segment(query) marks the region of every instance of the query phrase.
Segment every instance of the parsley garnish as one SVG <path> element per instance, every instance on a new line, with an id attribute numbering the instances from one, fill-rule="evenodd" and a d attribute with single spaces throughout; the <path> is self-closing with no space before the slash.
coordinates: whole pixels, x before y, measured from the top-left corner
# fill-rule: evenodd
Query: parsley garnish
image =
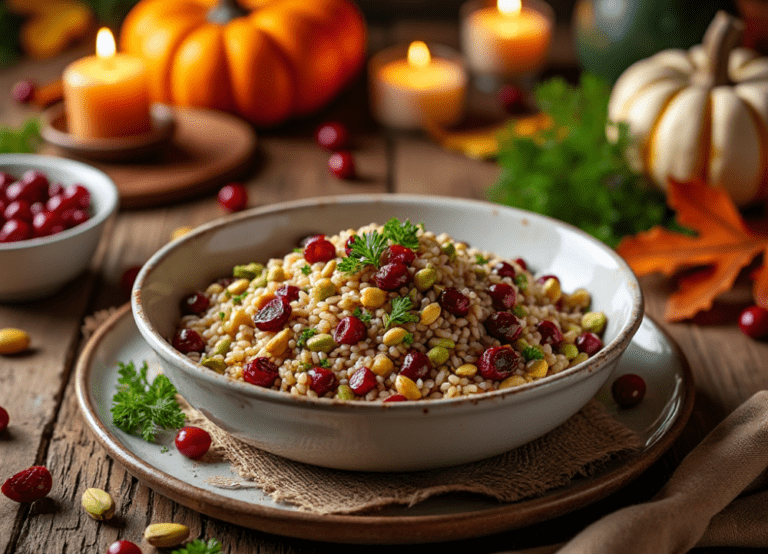
<path id="1" fill-rule="evenodd" d="M 398 244 L 411 249 L 417 249 L 419 244 L 417 233 L 419 228 L 424 229 L 422 224 L 417 226 L 410 223 L 408 219 L 401 223 L 398 219 L 393 217 L 383 225 L 382 234 L 393 243 Z"/>
<path id="2" fill-rule="evenodd" d="M 219 314 L 220 320 L 224 320 L 226 316 L 225 312 L 221 311 Z"/>
<path id="3" fill-rule="evenodd" d="M 318 365 L 323 368 L 330 368 L 331 366 L 330 360 L 326 359 L 321 359 Z"/>
<path id="4" fill-rule="evenodd" d="M 301 268 L 301 272 L 306 276 L 308 276 L 312 271 L 311 267 L 307 264 Z"/>
<path id="5" fill-rule="evenodd" d="M 372 314 L 366 310 L 359 307 L 356 307 L 353 312 L 353 315 L 359 319 L 364 323 L 370 323 L 372 318 Z"/>
<path id="6" fill-rule="evenodd" d="M 515 305 L 512 310 L 512 312 L 515 316 L 519 318 L 524 318 L 528 316 L 527 311 L 523 307 L 519 305 Z"/>
<path id="7" fill-rule="evenodd" d="M 163 446 L 161 449 L 161 453 L 166 453 L 170 451 L 170 450 L 167 446 Z"/>
<path id="8" fill-rule="evenodd" d="M 544 355 L 540 349 L 535 346 L 528 345 L 523 348 L 522 354 L 526 361 L 530 361 L 536 359 L 543 359 Z"/>
<path id="9" fill-rule="evenodd" d="M 150 384 L 147 379 L 148 366 L 146 360 L 137 374 L 133 361 L 126 364 L 118 362 L 119 367 L 118 392 L 112 397 L 113 404 L 111 410 L 113 422 L 119 429 L 131 434 L 139 432 L 145 441 L 154 442 L 156 433 L 161 429 L 178 429 L 185 424 L 185 416 L 175 399 L 176 389 L 165 375 L 157 375 Z"/>
<path id="10" fill-rule="evenodd" d="M 484 257 L 480 254 L 476 254 L 475 256 L 476 262 L 478 265 L 483 265 L 487 264 L 490 260 Z"/>
<path id="11" fill-rule="evenodd" d="M 409 346 L 413 344 L 414 338 L 413 334 L 409 332 L 408 332 L 403 339 L 402 342 L 405 346 Z"/>
<path id="12" fill-rule="evenodd" d="M 338 266 L 339 270 L 346 273 L 356 273 L 363 269 L 366 265 L 372 265 L 379 269 L 380 265 L 380 258 L 387 246 L 387 238 L 374 230 L 370 233 L 366 233 L 352 243 L 349 256 L 342 259 Z"/>
<path id="13" fill-rule="evenodd" d="M 409 297 L 395 297 L 391 303 L 391 312 L 387 318 L 385 329 L 389 329 L 390 326 L 411 322 L 419 321 L 419 317 L 414 314 L 410 314 L 409 311 L 412 308 L 413 304 Z"/>
<path id="14" fill-rule="evenodd" d="M 36 151 L 41 142 L 40 135 L 40 122 L 35 118 L 31 118 L 24 123 L 20 128 L 14 129 L 7 127 L 0 128 L 0 153 L 32 153 Z"/>
<path id="15" fill-rule="evenodd" d="M 302 330 L 297 341 L 297 347 L 305 347 L 307 340 L 318 333 L 317 329 L 311 328 L 306 329 Z"/>
<path id="16" fill-rule="evenodd" d="M 172 551 L 172 554 L 219 554 L 222 550 L 222 545 L 216 538 L 212 538 L 205 542 L 199 538 L 187 544 L 182 548 Z"/>
<path id="17" fill-rule="evenodd" d="M 249 291 L 246 291 L 238 295 L 232 297 L 232 300 L 235 305 L 237 305 L 241 304 L 242 300 L 247 296 L 248 292 Z"/>
<path id="18" fill-rule="evenodd" d="M 527 288 L 528 284 L 528 280 L 526 275 L 521 273 L 522 274 L 517 274 L 514 278 L 514 283 L 517 285 L 520 290 L 525 291 Z"/>

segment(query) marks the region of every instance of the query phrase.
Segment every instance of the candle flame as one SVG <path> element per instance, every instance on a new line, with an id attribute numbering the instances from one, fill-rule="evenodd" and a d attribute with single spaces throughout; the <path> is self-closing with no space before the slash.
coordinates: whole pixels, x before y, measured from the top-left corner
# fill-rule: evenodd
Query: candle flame
<path id="1" fill-rule="evenodd" d="M 408 63 L 413 66 L 422 67 L 429 65 L 431 57 L 428 47 L 423 41 L 414 41 L 409 46 L 407 55 Z"/>
<path id="2" fill-rule="evenodd" d="M 520 13 L 522 9 L 522 0 L 497 0 L 497 7 L 499 11 L 503 14 L 508 15 L 512 15 Z"/>
<path id="3" fill-rule="evenodd" d="M 114 37 L 111 31 L 108 28 L 104 27 L 98 30 L 96 41 L 96 53 L 99 58 L 107 58 L 115 56 L 116 51 L 116 45 Z"/>

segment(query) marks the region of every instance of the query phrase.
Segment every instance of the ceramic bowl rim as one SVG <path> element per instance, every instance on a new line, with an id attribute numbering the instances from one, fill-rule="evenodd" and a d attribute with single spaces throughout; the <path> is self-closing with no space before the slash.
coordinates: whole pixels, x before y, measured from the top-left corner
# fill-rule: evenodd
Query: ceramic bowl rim
<path id="1" fill-rule="evenodd" d="M 574 226 L 546 216 L 481 200 L 430 195 L 371 193 L 365 194 L 328 196 L 296 200 L 266 205 L 238 212 L 206 223 L 161 247 L 142 267 L 134 282 L 131 297 L 131 310 L 139 330 L 155 352 L 162 358 L 173 361 L 176 368 L 194 379 L 201 379 L 216 387 L 222 387 L 256 400 L 305 408 L 379 411 L 383 409 L 414 411 L 451 406 L 486 404 L 523 395 L 532 398 L 568 381 L 584 379 L 591 373 L 598 373 L 622 355 L 643 320 L 644 300 L 639 281 L 627 263 L 611 248 Z M 295 396 L 283 391 L 277 391 L 234 380 L 202 367 L 174 349 L 151 325 L 142 305 L 142 288 L 150 273 L 169 255 L 183 244 L 199 236 L 252 218 L 335 204 L 372 203 L 376 202 L 416 204 L 457 206 L 471 204 L 477 209 L 511 211 L 519 218 L 537 219 L 543 222 L 562 227 L 577 234 L 608 255 L 622 270 L 629 280 L 632 307 L 629 316 L 615 338 L 593 357 L 582 363 L 551 376 L 521 385 L 480 394 L 455 398 L 431 399 L 425 402 L 394 402 L 390 403 L 342 400 L 335 398 Z"/>

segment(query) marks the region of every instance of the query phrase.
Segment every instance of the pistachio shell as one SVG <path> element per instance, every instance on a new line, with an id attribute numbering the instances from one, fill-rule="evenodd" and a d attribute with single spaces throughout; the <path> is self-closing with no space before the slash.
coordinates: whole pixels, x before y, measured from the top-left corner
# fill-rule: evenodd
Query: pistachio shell
<path id="1" fill-rule="evenodd" d="M 184 525 L 176 523 L 158 523 L 149 525 L 145 530 L 143 535 L 149 544 L 158 548 L 169 548 L 181 544 L 188 538 L 190 531 L 188 527 Z"/>
<path id="2" fill-rule="evenodd" d="M 96 520 L 108 520 L 114 515 L 115 509 L 114 499 L 107 492 L 97 488 L 88 488 L 83 494 L 81 502 L 83 507 L 90 517 Z"/>

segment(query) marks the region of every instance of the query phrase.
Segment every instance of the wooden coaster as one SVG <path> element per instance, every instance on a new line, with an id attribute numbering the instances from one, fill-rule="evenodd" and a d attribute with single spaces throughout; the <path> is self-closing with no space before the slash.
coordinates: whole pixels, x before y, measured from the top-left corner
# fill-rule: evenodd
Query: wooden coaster
<path id="1" fill-rule="evenodd" d="M 81 160 L 107 173 L 114 181 L 120 192 L 120 208 L 139 208 L 188 199 L 191 195 L 211 189 L 239 176 L 247 169 L 253 160 L 256 147 L 256 135 L 251 126 L 243 120 L 222 112 L 203 109 L 174 107 L 176 128 L 172 138 L 150 157 L 128 162 L 108 162 L 82 158 L 57 146 L 48 144 L 42 149 L 42 153 Z"/>

